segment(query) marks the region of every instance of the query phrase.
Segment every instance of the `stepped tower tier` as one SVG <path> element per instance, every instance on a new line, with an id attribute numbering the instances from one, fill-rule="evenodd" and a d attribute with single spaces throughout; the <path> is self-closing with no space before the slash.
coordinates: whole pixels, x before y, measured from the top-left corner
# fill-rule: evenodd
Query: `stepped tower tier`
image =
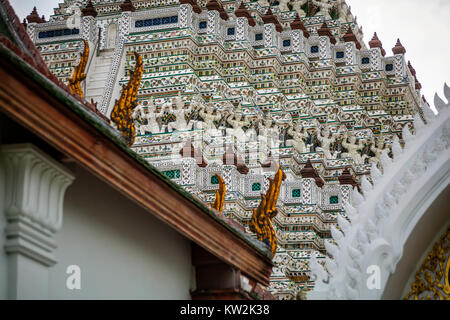
<path id="1" fill-rule="evenodd" d="M 281 0 L 277 1 L 189 0 L 76 1 L 67 0 L 61 3 L 47 23 L 32 12 L 26 28 L 53 73 L 66 84 L 78 63 L 86 41 L 91 49 L 86 69 L 87 78 L 82 84 L 86 99 L 95 101 L 99 111 L 109 118 L 114 106 L 136 65 L 134 51 L 142 58 L 143 74 L 133 107 L 136 136 L 132 149 L 193 195 L 211 206 L 219 187 L 218 175 L 222 179 L 226 190 L 222 214 L 238 223 L 241 228 L 256 238 L 250 227 L 252 213 L 269 187 L 269 180 L 280 165 L 286 177 L 281 186 L 273 224 L 278 241 L 270 290 L 279 299 L 296 299 L 315 282 L 310 273 L 309 262 L 312 254 L 323 262 L 328 254 L 324 243 L 339 219 L 347 219 L 344 208 L 347 202 L 358 201 L 360 185 L 374 165 L 379 167 L 383 158 L 392 155 L 391 147 L 394 141 L 403 142 L 402 130 L 407 126 L 412 130 L 415 117 L 423 117 L 430 108 L 420 94 L 421 87 L 411 63 L 407 64 L 405 58 L 406 50 L 399 41 L 394 47 L 392 55 L 387 54 L 376 34 L 367 46 L 364 42 L 362 30 L 344 0 Z"/>

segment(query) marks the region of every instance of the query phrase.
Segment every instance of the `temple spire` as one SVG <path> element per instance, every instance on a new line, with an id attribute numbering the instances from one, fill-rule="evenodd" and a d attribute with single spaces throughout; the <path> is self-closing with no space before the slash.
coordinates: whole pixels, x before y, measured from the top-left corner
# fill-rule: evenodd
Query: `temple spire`
<path id="1" fill-rule="evenodd" d="M 418 90 L 422 89 L 422 86 L 418 80 L 416 75 L 416 71 L 412 66 L 411 62 L 409 60 L 408 63 L 408 67 L 415 80 L 415 89 Z"/>
<path id="2" fill-rule="evenodd" d="M 310 178 L 314 179 L 317 186 L 321 188 L 324 186 L 324 182 L 317 171 L 312 164 L 311 160 L 309 159 L 308 159 L 304 167 L 300 171 L 302 178 Z"/>
<path id="3" fill-rule="evenodd" d="M 406 53 L 406 49 L 403 46 L 400 41 L 400 39 L 398 39 L 396 44 L 392 50 L 394 54 L 395 55 L 400 54 L 404 54 Z"/>
<path id="4" fill-rule="evenodd" d="M 416 72 L 415 70 L 412 66 L 410 61 L 408 61 L 408 67 L 411 73 L 414 77 L 416 76 Z"/>
<path id="5" fill-rule="evenodd" d="M 349 166 L 345 167 L 345 168 L 340 176 L 338 176 L 338 180 L 341 186 L 342 185 L 350 185 L 354 187 L 358 185 L 350 171 L 350 167 Z"/>
<path id="6" fill-rule="evenodd" d="M 350 25 L 349 27 L 346 34 L 343 36 L 344 42 L 353 42 L 356 44 L 356 48 L 359 49 L 363 48 L 362 47 L 355 34 L 354 34 L 352 29 Z"/>
<path id="7" fill-rule="evenodd" d="M 236 17 L 243 17 L 247 18 L 249 25 L 254 27 L 256 24 L 255 20 L 253 18 L 249 12 L 246 8 L 243 1 L 241 1 L 241 3 L 238 9 L 235 10 L 235 13 Z"/>
<path id="8" fill-rule="evenodd" d="M 310 37 L 310 33 L 307 30 L 300 18 L 298 14 L 297 12 L 295 18 L 291 23 L 290 25 L 292 30 L 302 30 L 305 38 L 309 38 Z"/>
<path id="9" fill-rule="evenodd" d="M 329 37 L 330 41 L 332 44 L 336 44 L 336 39 L 331 32 L 331 31 L 328 26 L 326 22 L 324 21 L 322 25 L 318 30 L 319 37 L 320 36 L 325 36 Z"/>
<path id="10" fill-rule="evenodd" d="M 98 14 L 94 6 L 93 5 L 91 0 L 89 0 L 85 7 L 81 9 L 82 13 L 82 16 L 91 16 L 95 18 Z"/>
<path id="11" fill-rule="evenodd" d="M 373 37 L 371 41 L 369 41 L 369 46 L 371 49 L 374 48 L 380 48 L 381 50 L 382 55 L 384 56 L 386 55 L 386 51 L 384 49 L 382 45 L 382 43 L 379 39 L 376 32 L 375 32 Z"/>
<path id="12" fill-rule="evenodd" d="M 136 10 L 131 0 L 125 0 L 120 6 L 122 12 L 135 12 Z"/>
<path id="13" fill-rule="evenodd" d="M 282 32 L 283 30 L 283 28 L 278 19 L 273 13 L 270 7 L 269 7 L 265 15 L 262 17 L 264 24 L 270 24 L 270 23 L 274 24 L 276 29 L 278 32 Z"/>
<path id="14" fill-rule="evenodd" d="M 37 8 L 35 6 L 32 11 L 26 18 L 29 24 L 30 23 L 44 23 L 45 21 L 45 20 L 44 16 L 40 17 L 39 16 L 37 12 Z"/>
<path id="15" fill-rule="evenodd" d="M 194 12 L 198 14 L 199 14 L 203 11 L 202 10 L 198 4 L 196 0 L 179 0 L 179 3 L 182 4 L 189 4 L 191 5 Z"/>
<path id="16" fill-rule="evenodd" d="M 230 19 L 229 18 L 228 14 L 226 12 L 223 7 L 221 2 L 217 0 L 210 0 L 206 5 L 207 10 L 209 11 L 214 10 L 218 11 L 221 18 L 221 19 L 226 20 Z"/>

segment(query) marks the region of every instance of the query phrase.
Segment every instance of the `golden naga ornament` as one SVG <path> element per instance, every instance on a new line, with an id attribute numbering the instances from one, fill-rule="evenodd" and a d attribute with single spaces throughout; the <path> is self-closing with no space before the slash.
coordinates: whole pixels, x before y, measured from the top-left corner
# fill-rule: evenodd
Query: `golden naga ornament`
<path id="1" fill-rule="evenodd" d="M 111 116 L 111 120 L 121 134 L 125 137 L 128 144 L 130 146 L 134 143 L 135 137 L 135 128 L 133 116 L 133 111 L 136 106 L 136 99 L 141 80 L 143 73 L 143 64 L 142 57 L 134 51 L 134 53 L 136 64 L 134 71 L 130 74 L 130 78 L 127 85 L 122 90 L 119 100 L 116 100 Z"/>
<path id="2" fill-rule="evenodd" d="M 433 299 L 446 300 L 450 300 L 450 285 L 449 281 L 450 265 L 450 225 L 444 234 L 437 243 L 436 242 L 415 276 L 415 280 L 411 286 L 411 291 L 406 295 L 405 300 L 408 300 L 412 298 L 415 300 L 429 300 Z"/>
<path id="3" fill-rule="evenodd" d="M 250 224 L 250 230 L 256 233 L 258 240 L 265 242 L 269 247 L 273 256 L 275 255 L 277 248 L 277 239 L 275 231 L 273 227 L 272 220 L 278 213 L 276 206 L 277 203 L 282 181 L 285 180 L 285 176 L 280 167 L 279 167 L 273 179 L 268 178 L 270 182 L 269 187 L 265 195 L 262 195 L 260 204 L 258 208 L 253 210 L 252 218 Z"/>
<path id="4" fill-rule="evenodd" d="M 219 182 L 219 190 L 215 192 L 215 200 L 212 206 L 212 208 L 220 212 L 221 213 L 223 212 L 223 208 L 224 204 L 226 189 L 225 184 L 223 178 L 219 175 L 217 175 Z"/>
<path id="5" fill-rule="evenodd" d="M 81 82 L 85 80 L 86 76 L 85 72 L 87 64 L 89 57 L 89 51 L 90 53 L 88 42 L 85 40 L 83 40 L 84 44 L 84 49 L 79 62 L 77 66 L 74 68 L 72 77 L 69 80 L 68 86 L 72 94 L 78 94 L 82 98 L 84 98 L 84 93 L 81 87 Z"/>

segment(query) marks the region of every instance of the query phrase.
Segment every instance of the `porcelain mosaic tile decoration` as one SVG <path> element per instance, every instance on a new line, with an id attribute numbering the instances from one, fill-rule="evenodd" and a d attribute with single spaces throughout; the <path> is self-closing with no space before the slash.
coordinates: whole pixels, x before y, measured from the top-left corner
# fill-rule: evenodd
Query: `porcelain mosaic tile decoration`
<path id="1" fill-rule="evenodd" d="M 325 261 L 327 250 L 325 242 L 340 219 L 348 219 L 344 206 L 354 201 L 354 190 L 360 189 L 364 177 L 369 178 L 373 166 L 381 167 L 384 155 L 391 156 L 394 141 L 404 144 L 404 127 L 415 131 L 414 118 L 424 119 L 429 107 L 420 94 L 420 86 L 413 68 L 405 59 L 405 50 L 399 41 L 389 56 L 376 35 L 368 45 L 363 42 L 363 34 L 344 0 L 314 1 L 309 11 L 308 0 L 279 1 L 280 5 L 269 6 L 268 1 L 243 1 L 225 0 L 220 1 L 172 0 L 132 0 L 134 10 L 122 12 L 121 1 L 91 1 L 97 15 L 83 15 L 79 33 L 66 31 L 70 5 L 84 9 L 89 2 L 65 0 L 47 23 L 28 23 L 27 30 L 54 74 L 67 83 L 83 49 L 83 39 L 88 41 L 92 50 L 87 69 L 87 93 L 97 91 L 99 97 L 87 94 L 87 99 L 97 99 L 99 110 L 109 118 L 114 102 L 135 66 L 134 51 L 142 57 L 144 71 L 137 97 L 134 119 L 137 135 L 132 149 L 172 180 L 203 201 L 212 204 L 218 185 L 212 178 L 219 173 L 227 186 L 223 214 L 237 221 L 252 236 L 249 226 L 253 208 L 257 208 L 261 196 L 268 188 L 268 180 L 280 165 L 286 176 L 281 188 L 274 225 L 279 240 L 270 290 L 278 299 L 297 299 L 301 293 L 315 285 L 309 265 L 311 256 L 320 262 Z"/>

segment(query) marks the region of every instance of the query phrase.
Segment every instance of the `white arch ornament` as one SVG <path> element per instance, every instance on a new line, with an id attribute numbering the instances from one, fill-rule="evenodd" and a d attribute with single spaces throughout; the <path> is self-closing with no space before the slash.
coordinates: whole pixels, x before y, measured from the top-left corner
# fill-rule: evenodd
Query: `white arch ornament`
<path id="1" fill-rule="evenodd" d="M 364 196 L 355 189 L 353 206 L 347 205 L 346 212 L 350 222 L 338 216 L 339 230 L 332 228 L 332 234 L 335 244 L 327 241 L 325 245 L 332 258 L 325 258 L 325 268 L 313 257 L 310 262 L 311 272 L 316 281 L 316 285 L 307 295 L 308 299 L 381 299 L 390 275 L 394 273 L 403 253 L 404 246 L 414 228 L 429 207 L 450 182 L 450 88 L 445 84 L 444 93 L 449 103 L 445 103 L 436 93 L 434 101 L 438 113 L 437 117 L 426 104 L 424 110 L 427 122 L 426 126 L 417 114 L 414 124 L 417 133 L 413 136 L 406 125 L 403 131 L 403 137 L 405 141 L 405 149 L 401 147 L 398 139 L 393 142 L 393 160 L 384 152 L 382 158 L 383 174 L 374 164 L 370 173 L 374 182 L 373 186 L 366 178 L 362 179 L 361 185 Z M 367 279 L 371 276 L 367 271 L 371 266 L 378 266 L 380 270 L 380 289 L 368 288 Z"/>

